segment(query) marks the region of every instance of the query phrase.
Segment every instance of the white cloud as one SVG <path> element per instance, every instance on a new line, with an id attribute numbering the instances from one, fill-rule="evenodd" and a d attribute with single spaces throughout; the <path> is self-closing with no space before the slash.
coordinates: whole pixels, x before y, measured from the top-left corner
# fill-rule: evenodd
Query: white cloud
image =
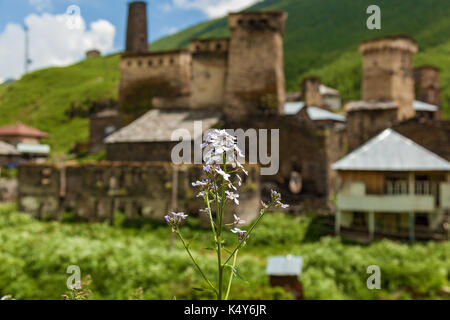
<path id="1" fill-rule="evenodd" d="M 230 12 L 237 11 L 244 9 L 263 0 L 174 0 L 174 5 L 179 8 L 186 9 L 196 9 L 200 10 L 204 12 L 211 18 L 215 18 L 223 16 Z"/>
<path id="2" fill-rule="evenodd" d="M 29 0 L 30 5 L 34 6 L 38 12 L 49 11 L 47 10 L 52 10 L 52 1 L 50 0 Z"/>
<path id="3" fill-rule="evenodd" d="M 98 20 L 90 24 L 89 30 L 86 26 L 84 20 L 80 18 L 79 28 L 74 29 L 70 27 L 67 15 L 54 15 L 46 13 L 40 15 L 32 14 L 26 17 L 25 22 L 29 29 L 29 51 L 32 62 L 30 69 L 32 70 L 52 66 L 62 66 L 71 64 L 82 59 L 87 50 L 95 48 L 104 53 L 112 52 L 115 33 L 115 27 L 109 22 L 105 20 Z M 21 25 L 9 23 L 0 35 L 0 78 L 17 78 L 21 76 L 24 70 L 24 50 L 25 34 Z"/>

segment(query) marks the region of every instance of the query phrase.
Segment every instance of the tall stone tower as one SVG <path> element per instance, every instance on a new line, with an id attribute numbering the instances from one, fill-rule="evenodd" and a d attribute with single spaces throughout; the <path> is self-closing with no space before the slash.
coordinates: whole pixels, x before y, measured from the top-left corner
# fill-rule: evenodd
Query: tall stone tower
<path id="1" fill-rule="evenodd" d="M 283 49 L 283 38 L 287 16 L 284 11 L 266 11 L 262 12 L 243 12 L 230 14 L 228 20 L 231 36 L 229 47 L 228 72 L 226 86 L 226 92 L 225 115 L 231 119 L 238 119 L 255 114 L 268 113 L 283 113 L 283 107 L 285 100 L 285 83 Z"/>
<path id="2" fill-rule="evenodd" d="M 414 69 L 416 92 L 416 96 L 418 100 L 438 106 L 441 106 L 441 89 L 439 71 L 436 67 L 430 66 L 423 66 Z"/>
<path id="3" fill-rule="evenodd" d="M 365 101 L 394 101 L 398 107 L 397 115 L 399 120 L 413 117 L 415 114 L 413 107 L 413 103 L 415 95 L 413 66 L 412 57 L 418 50 L 416 42 L 408 36 L 399 35 L 363 42 L 360 46 L 359 50 L 363 57 L 362 99 Z"/>
<path id="4" fill-rule="evenodd" d="M 137 1 L 129 3 L 128 16 L 127 30 L 126 39 L 126 52 L 131 53 L 144 53 L 148 52 L 148 46 L 147 23 L 146 2 L 142 1 Z"/>
<path id="5" fill-rule="evenodd" d="M 347 134 L 349 151 L 354 150 L 375 135 L 399 121 L 414 117 L 415 113 L 413 106 L 415 95 L 415 86 L 412 57 L 418 50 L 416 42 L 408 36 L 398 35 L 363 42 L 358 49 L 363 56 L 362 101 L 351 102 L 346 105 L 347 117 Z"/>

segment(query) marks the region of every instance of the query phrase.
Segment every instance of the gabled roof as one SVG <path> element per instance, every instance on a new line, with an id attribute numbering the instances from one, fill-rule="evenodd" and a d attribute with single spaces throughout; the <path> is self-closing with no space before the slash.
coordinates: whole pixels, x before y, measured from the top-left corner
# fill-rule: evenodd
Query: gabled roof
<path id="1" fill-rule="evenodd" d="M 439 107 L 435 105 L 430 104 L 422 101 L 414 100 L 413 105 L 414 110 L 417 111 L 422 111 L 435 112 L 439 110 Z"/>
<path id="2" fill-rule="evenodd" d="M 18 155 L 20 154 L 14 146 L 5 142 L 1 141 L 0 142 L 0 155 Z"/>
<path id="3" fill-rule="evenodd" d="M 311 106 L 306 109 L 307 114 L 311 120 L 315 121 L 324 120 L 330 120 L 344 122 L 346 121 L 346 117 L 343 115 L 337 114 L 318 107 Z M 305 107 L 305 102 L 286 102 L 284 106 L 285 114 L 289 115 L 296 114 Z"/>
<path id="4" fill-rule="evenodd" d="M 361 171 L 450 171 L 450 162 L 442 158 L 391 129 L 387 129 L 364 144 L 363 145 L 332 165 L 332 169 L 336 170 Z"/>
<path id="5" fill-rule="evenodd" d="M 279 256 L 269 257 L 266 269 L 266 274 L 270 275 L 281 276 L 287 276 L 289 275 L 294 276 L 298 276 L 301 274 L 303 262 L 303 258 L 301 257 L 287 255 L 289 256 Z"/>
<path id="6" fill-rule="evenodd" d="M 0 127 L 0 136 L 16 136 L 27 137 L 44 138 L 49 136 L 48 134 L 39 130 L 25 125 L 20 123 L 17 123 L 17 124 Z"/>
<path id="7" fill-rule="evenodd" d="M 167 142 L 172 141 L 172 133 L 178 129 L 185 129 L 189 132 L 192 139 L 198 138 L 194 134 L 200 135 L 204 132 L 194 132 L 194 121 L 202 121 L 203 130 L 207 130 L 217 123 L 218 123 L 221 117 L 220 113 L 200 110 L 167 110 L 155 109 L 148 112 L 127 126 L 108 136 L 105 140 L 106 143 L 144 142 Z"/>

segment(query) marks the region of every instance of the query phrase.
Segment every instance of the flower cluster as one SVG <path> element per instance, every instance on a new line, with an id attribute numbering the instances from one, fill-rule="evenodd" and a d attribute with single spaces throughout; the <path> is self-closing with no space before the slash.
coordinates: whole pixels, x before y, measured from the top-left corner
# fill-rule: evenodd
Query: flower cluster
<path id="1" fill-rule="evenodd" d="M 225 130 L 220 130 L 214 129 L 208 131 L 205 141 L 201 146 L 205 150 L 204 159 L 206 164 L 205 168 L 211 168 L 212 165 L 228 182 L 229 175 L 228 177 L 223 171 L 219 172 L 221 168 L 213 165 L 229 164 L 234 168 L 238 168 L 246 174 L 248 174 L 246 170 L 243 167 L 240 161 L 244 157 L 236 142 L 237 138 L 231 135 Z"/>
<path id="2" fill-rule="evenodd" d="M 242 244 L 245 245 L 246 245 L 246 241 L 248 240 L 249 236 L 247 231 L 239 229 L 240 228 L 235 228 L 230 231 L 234 233 L 237 235 L 239 241 L 244 243 Z"/>
<path id="3" fill-rule="evenodd" d="M 281 201 L 281 194 L 274 190 L 271 190 L 271 199 L 269 204 L 263 203 L 265 202 L 261 201 L 261 204 L 264 210 L 268 209 L 271 207 L 287 208 L 290 206 L 286 204 L 283 204 Z"/>
<path id="4" fill-rule="evenodd" d="M 188 216 L 186 215 L 182 212 L 178 213 L 173 212 L 168 215 L 165 216 L 165 221 L 173 228 L 175 228 L 179 226 Z"/>

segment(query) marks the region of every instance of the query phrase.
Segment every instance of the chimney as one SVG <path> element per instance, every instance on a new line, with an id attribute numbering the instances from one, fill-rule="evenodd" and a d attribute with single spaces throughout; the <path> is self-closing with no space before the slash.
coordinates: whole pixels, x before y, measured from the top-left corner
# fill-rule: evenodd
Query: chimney
<path id="1" fill-rule="evenodd" d="M 128 16 L 127 28 L 126 43 L 126 52 L 131 53 L 145 53 L 149 51 L 148 48 L 147 23 L 146 2 L 142 1 L 137 1 L 129 3 Z"/>
<path id="2" fill-rule="evenodd" d="M 413 102 L 415 97 L 414 79 L 412 57 L 418 50 L 417 44 L 412 38 L 402 35 L 397 35 L 364 42 L 360 45 L 359 50 L 363 57 L 362 99 L 365 101 L 394 101 L 398 107 L 398 112 L 397 116 L 400 121 L 414 116 Z"/>

